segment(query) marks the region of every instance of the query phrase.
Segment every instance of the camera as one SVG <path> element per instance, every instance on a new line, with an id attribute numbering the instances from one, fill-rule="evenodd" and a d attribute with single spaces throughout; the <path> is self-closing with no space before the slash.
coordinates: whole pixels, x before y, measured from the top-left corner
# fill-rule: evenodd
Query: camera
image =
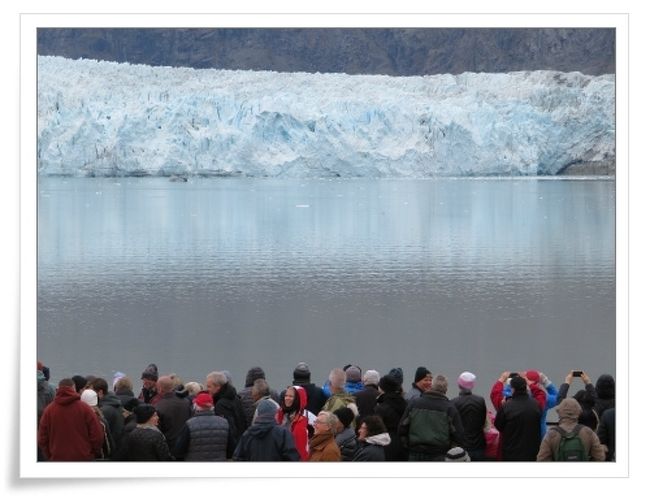
<path id="1" fill-rule="evenodd" d="M 583 371 L 579 370 L 574 370 L 572 374 L 573 377 L 581 377 L 583 373 Z"/>
<path id="2" fill-rule="evenodd" d="M 509 375 L 510 378 L 513 378 L 518 376 L 520 375 L 516 372 L 511 372 Z"/>

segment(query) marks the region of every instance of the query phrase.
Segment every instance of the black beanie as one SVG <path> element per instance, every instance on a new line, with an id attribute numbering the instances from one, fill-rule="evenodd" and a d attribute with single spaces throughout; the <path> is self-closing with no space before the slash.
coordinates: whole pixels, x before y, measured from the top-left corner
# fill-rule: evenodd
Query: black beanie
<path id="1" fill-rule="evenodd" d="M 140 404 L 134 407 L 133 411 L 136 416 L 136 423 L 141 424 L 146 423 L 153 415 L 156 411 L 155 407 L 150 404 Z"/>
<path id="2" fill-rule="evenodd" d="M 355 417 L 353 411 L 347 407 L 343 407 L 334 411 L 333 414 L 336 415 L 339 420 L 343 425 L 346 428 L 351 424 Z"/>
<path id="3" fill-rule="evenodd" d="M 145 379 L 153 381 L 157 381 L 159 376 L 158 375 L 158 369 L 156 365 L 152 363 L 153 364 L 149 364 L 142 374 L 141 379 Z"/>
<path id="4" fill-rule="evenodd" d="M 418 367 L 416 370 L 414 379 L 414 383 L 416 383 L 420 381 L 426 377 L 427 375 L 431 375 L 431 372 L 425 367 Z"/>
<path id="5" fill-rule="evenodd" d="M 393 375 L 388 374 L 380 378 L 379 382 L 379 386 L 383 392 L 388 393 L 395 393 L 400 390 L 401 384 Z"/>
<path id="6" fill-rule="evenodd" d="M 309 382 L 311 374 L 308 365 L 304 362 L 300 362 L 296 367 L 293 372 L 294 382 Z"/>

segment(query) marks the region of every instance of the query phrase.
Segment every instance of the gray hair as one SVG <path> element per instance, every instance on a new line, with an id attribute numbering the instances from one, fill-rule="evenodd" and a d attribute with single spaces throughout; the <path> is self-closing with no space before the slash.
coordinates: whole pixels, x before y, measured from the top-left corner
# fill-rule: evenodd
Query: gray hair
<path id="1" fill-rule="evenodd" d="M 206 377 L 206 381 L 209 380 L 220 386 L 223 386 L 227 384 L 228 380 L 225 374 L 221 371 L 214 371 L 209 373 Z"/>
<path id="2" fill-rule="evenodd" d="M 251 389 L 251 396 L 256 400 L 262 397 L 270 395 L 270 391 L 268 383 L 265 379 L 260 378 L 260 379 L 255 380 Z"/>
<path id="3" fill-rule="evenodd" d="M 437 392 L 442 394 L 446 394 L 448 387 L 448 381 L 446 376 L 438 374 L 434 377 L 431 388 L 431 391 Z"/>
<path id="4" fill-rule="evenodd" d="M 336 432 L 337 424 L 339 420 L 337 416 L 331 412 L 326 411 L 322 411 L 320 412 L 319 412 L 317 417 L 319 417 L 323 415 L 327 418 L 326 421 L 331 432 L 334 433 Z"/>
<path id="5" fill-rule="evenodd" d="M 194 396 L 203 390 L 203 386 L 199 383 L 195 381 L 187 382 L 184 386 L 190 395 Z"/>
<path id="6" fill-rule="evenodd" d="M 364 373 L 363 380 L 364 385 L 378 385 L 379 383 L 380 375 L 378 371 L 374 370 L 368 370 Z"/>
<path id="7" fill-rule="evenodd" d="M 344 371 L 340 368 L 336 368 L 331 371 L 329 375 L 329 379 L 331 386 L 342 389 L 345 387 L 346 375 Z"/>

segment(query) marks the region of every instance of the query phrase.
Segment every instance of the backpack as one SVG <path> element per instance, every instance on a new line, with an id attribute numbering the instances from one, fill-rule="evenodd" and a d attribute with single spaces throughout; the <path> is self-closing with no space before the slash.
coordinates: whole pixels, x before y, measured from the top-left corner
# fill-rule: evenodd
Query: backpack
<path id="1" fill-rule="evenodd" d="M 587 452 L 581 440 L 578 435 L 583 426 L 578 423 L 570 433 L 557 426 L 551 428 L 559 433 L 561 437 L 560 443 L 554 453 L 554 461 L 566 461 L 571 462 L 588 461 L 589 457 Z"/>

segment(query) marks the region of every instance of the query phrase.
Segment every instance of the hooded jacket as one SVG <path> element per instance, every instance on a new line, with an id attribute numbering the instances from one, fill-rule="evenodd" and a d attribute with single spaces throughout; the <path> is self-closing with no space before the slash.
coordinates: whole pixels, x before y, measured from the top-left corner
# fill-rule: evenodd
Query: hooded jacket
<path id="1" fill-rule="evenodd" d="M 298 408 L 296 412 L 285 413 L 282 408 L 285 405 L 283 400 L 281 406 L 276 415 L 276 422 L 288 428 L 293 436 L 295 446 L 301 461 L 307 461 L 309 458 L 309 453 L 308 418 L 306 414 L 307 400 L 307 394 L 303 387 L 299 386 L 293 386 L 298 396 Z"/>
<path id="2" fill-rule="evenodd" d="M 42 450 L 46 459 L 54 461 L 90 461 L 100 454 L 104 440 L 104 433 L 98 418 L 91 407 L 80 400 L 80 395 L 71 387 L 60 387 L 57 391 L 53 402 L 46 407 L 42 415 L 38 431 L 38 445 Z"/>
<path id="3" fill-rule="evenodd" d="M 559 417 L 559 427 L 568 432 L 573 431 L 578 423 L 578 418 L 582 411 L 580 404 L 573 397 L 562 401 L 557 408 L 557 412 Z M 587 454 L 592 461 L 605 461 L 605 449 L 601 444 L 599 439 L 595 432 L 586 426 L 582 426 L 578 434 L 579 437 Z M 537 461 L 554 461 L 554 456 L 560 445 L 561 441 L 561 437 L 560 432 L 550 429 L 541 442 L 537 456 Z"/>
<path id="4" fill-rule="evenodd" d="M 385 450 L 391 442 L 391 438 L 387 432 L 367 437 L 364 441 L 360 441 L 356 452 L 352 460 L 353 461 L 385 461 L 386 459 Z"/>
<path id="5" fill-rule="evenodd" d="M 273 415 L 269 417 L 258 415 L 252 426 L 245 431 L 240 440 L 233 454 L 233 460 L 238 461 L 299 461 L 300 457 L 296 449 L 291 433 L 286 427 L 278 426 Z"/>

